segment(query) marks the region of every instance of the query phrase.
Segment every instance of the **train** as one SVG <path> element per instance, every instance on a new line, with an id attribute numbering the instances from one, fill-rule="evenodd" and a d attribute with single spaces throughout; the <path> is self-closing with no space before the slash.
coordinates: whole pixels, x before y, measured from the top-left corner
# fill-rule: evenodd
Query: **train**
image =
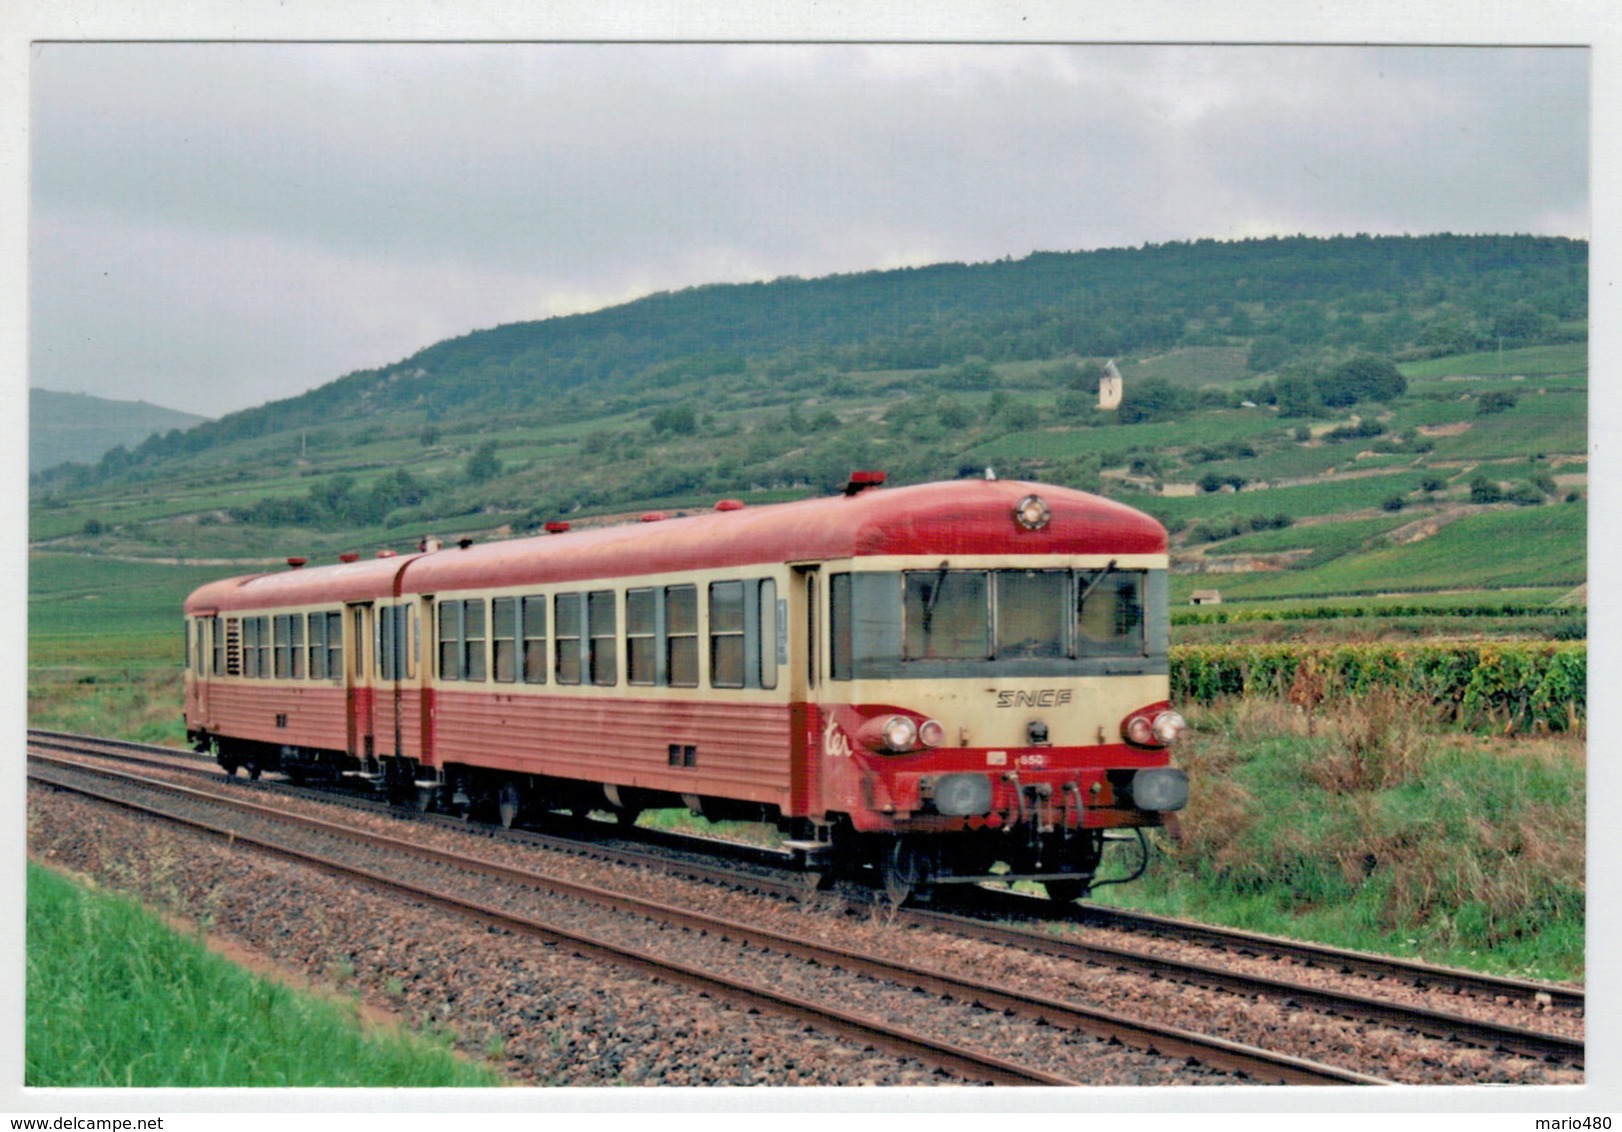
<path id="1" fill-rule="evenodd" d="M 710 819 L 772 822 L 811 877 L 865 877 L 898 902 L 989 879 L 1040 881 L 1054 900 L 1077 899 L 1098 883 L 1106 838 L 1132 838 L 1173 822 L 1188 800 L 1188 778 L 1171 757 L 1188 726 L 1169 703 L 1167 535 L 1157 520 L 1117 501 L 1055 485 L 985 478 L 889 487 L 884 473 L 859 471 L 837 495 L 760 506 L 727 499 L 693 515 L 646 514 L 608 525 L 546 523 L 542 534 L 483 542 L 424 540 L 413 553 L 344 554 L 328 565 L 290 557 L 285 568 L 206 583 L 185 600 L 187 739 L 231 774 L 277 772 L 296 782 L 351 782 L 407 808 L 456 812 L 509 826 L 558 812 L 605 813 L 630 824 L 646 809 L 682 807 Z"/>

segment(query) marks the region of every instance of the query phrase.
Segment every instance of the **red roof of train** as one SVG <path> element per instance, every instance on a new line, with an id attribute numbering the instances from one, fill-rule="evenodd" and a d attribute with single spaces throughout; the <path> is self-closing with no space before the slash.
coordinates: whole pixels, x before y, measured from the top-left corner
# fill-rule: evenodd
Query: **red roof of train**
<path id="1" fill-rule="evenodd" d="M 196 591 L 186 603 L 188 613 L 363 600 L 402 593 L 431 593 L 526 584 L 545 584 L 768 563 L 815 562 L 876 555 L 1065 554 L 1163 554 L 1167 547 L 1165 529 L 1153 518 L 1115 501 L 1057 486 L 1009 481 L 963 480 L 897 488 L 871 488 L 851 495 L 708 513 L 676 519 L 593 528 L 402 557 L 287 571 L 215 582 Z M 1034 492 L 1051 508 L 1051 520 L 1040 530 L 1025 530 L 1014 519 L 1015 504 Z"/>

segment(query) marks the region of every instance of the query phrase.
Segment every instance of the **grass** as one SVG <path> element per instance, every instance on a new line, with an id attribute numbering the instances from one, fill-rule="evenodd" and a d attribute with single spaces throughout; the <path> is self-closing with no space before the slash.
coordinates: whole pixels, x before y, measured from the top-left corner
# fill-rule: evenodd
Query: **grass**
<path id="1" fill-rule="evenodd" d="M 32 1087 L 456 1087 L 500 1085 L 503 1080 L 490 1069 L 458 1058 L 445 1045 L 405 1033 L 369 1031 L 361 1024 L 355 1002 L 307 996 L 248 973 L 209 952 L 199 940 L 172 931 L 134 901 L 78 885 L 32 863 L 28 867 L 25 1084 Z"/>
<path id="2" fill-rule="evenodd" d="M 1406 592 L 1468 588 L 1491 589 L 1580 585 L 1586 578 L 1587 518 L 1584 506 L 1561 504 L 1487 512 L 1445 525 L 1432 537 L 1406 545 L 1381 547 L 1339 557 L 1319 567 L 1304 570 L 1224 576 L 1219 582 L 1224 598 L 1293 597 L 1386 593 L 1398 585 Z"/>
<path id="3" fill-rule="evenodd" d="M 1424 380 L 1455 376 L 1494 376 L 1586 373 L 1588 366 L 1588 347 L 1586 342 L 1559 345 L 1533 347 L 1459 355 L 1399 365 L 1399 369 L 1409 380 Z"/>
<path id="4" fill-rule="evenodd" d="M 1247 700 L 1189 712 L 1196 731 L 1177 756 L 1191 778 L 1191 795 L 1177 844 L 1161 839 L 1148 875 L 1134 885 L 1099 890 L 1101 901 L 1332 944 L 1535 978 L 1581 980 L 1585 969 L 1585 749 L 1579 736 L 1493 740 L 1427 723 L 1425 708 L 1391 693 L 1308 716 L 1279 701 Z"/>

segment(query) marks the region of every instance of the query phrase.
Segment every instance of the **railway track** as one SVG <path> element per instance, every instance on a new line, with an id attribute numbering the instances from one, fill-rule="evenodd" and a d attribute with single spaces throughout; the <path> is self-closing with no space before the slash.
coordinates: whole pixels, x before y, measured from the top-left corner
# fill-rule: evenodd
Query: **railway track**
<path id="1" fill-rule="evenodd" d="M 781 993 L 768 984 L 741 982 L 640 949 L 592 936 L 370 869 L 336 862 L 330 855 L 300 848 L 279 837 L 243 832 L 241 818 L 250 816 L 328 838 L 364 844 L 396 860 L 407 856 L 584 901 L 739 945 L 768 949 L 804 961 L 1006 1011 L 1171 1058 L 1193 1061 L 1259 1081 L 1287 1084 L 1384 1084 L 1382 1079 L 1094 1009 L 1051 1002 L 954 975 L 890 961 L 681 908 L 426 847 L 247 802 L 45 756 L 34 756 L 30 777 L 59 789 L 68 789 L 138 812 L 393 890 L 401 895 L 450 909 L 505 930 L 540 935 L 620 964 L 630 963 L 650 973 L 709 993 L 738 998 L 757 1009 L 763 1004 L 808 1022 L 932 1063 L 969 1078 L 1007 1084 L 1073 1085 L 1081 1082 L 956 1043 L 944 1042 L 883 1021 Z M 175 815 L 169 807 L 82 781 L 88 775 L 153 793 L 221 807 L 231 816 L 222 820 Z"/>
<path id="2" fill-rule="evenodd" d="M 1193 962 L 990 923 L 981 918 L 910 909 L 897 916 L 915 924 L 1083 964 L 1140 972 L 1180 984 L 1208 987 L 1249 998 L 1292 1003 L 1300 1008 L 1555 1063 L 1580 1066 L 1584 1053 L 1581 1039 L 1394 1002 L 1370 995 L 1231 971 L 1219 964 Z M 1323 948 L 1127 913 L 1120 918 L 1135 930 L 1199 937 L 1201 943 L 1248 955 L 1287 953 L 1294 962 L 1357 975 L 1365 982 L 1374 978 L 1448 986 L 1468 994 L 1539 996 L 1563 1010 L 1581 1010 L 1582 990 L 1508 980 Z M 1021 996 L 997 987 L 941 980 L 939 973 L 907 968 L 905 964 L 871 966 L 871 957 L 824 946 L 799 952 L 809 960 L 868 972 L 876 978 L 909 979 L 946 996 L 971 995 L 1006 1010 L 1022 1011 L 1140 1048 L 1178 1049 L 1178 1055 L 1266 1080 L 1301 1080 L 1226 1057 L 1225 1051 L 1180 1044 L 1199 1037 L 1164 1027 L 1134 1026 L 1084 1008 L 1061 1008 L 1034 996 Z M 683 910 L 636 903 L 622 906 L 695 931 L 718 932 L 765 947 L 789 949 L 792 941 L 733 922 L 684 918 Z M 115 744 L 112 748 L 140 761 L 160 756 L 138 745 Z M 55 747 L 74 747 L 79 740 L 59 735 L 39 738 Z M 570 898 L 607 901 L 613 896 L 581 890 Z M 994 894 L 983 894 L 991 911 L 1010 903 Z M 1081 917 L 1094 921 L 1104 918 L 1095 906 L 1083 906 Z M 1031 917 L 1030 904 L 1054 912 L 1046 902 L 1024 900 L 1023 917 Z M 791 877 L 778 882 L 784 892 L 797 892 L 799 883 Z M 178 766 L 210 766 L 182 755 Z M 737 883 L 736 871 L 716 870 L 722 879 Z M 512 875 L 507 879 L 532 885 L 535 877 Z M 760 877 L 746 882 L 760 888 Z"/>

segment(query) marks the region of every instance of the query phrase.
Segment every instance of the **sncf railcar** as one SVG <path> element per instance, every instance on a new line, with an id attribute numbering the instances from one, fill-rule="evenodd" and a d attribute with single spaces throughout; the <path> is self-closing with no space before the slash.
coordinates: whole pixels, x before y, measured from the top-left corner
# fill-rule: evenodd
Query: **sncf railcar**
<path id="1" fill-rule="evenodd" d="M 709 817 L 775 821 L 814 868 L 876 873 L 898 900 L 917 887 L 992 876 L 1038 878 L 1060 899 L 1087 892 L 1108 832 L 1155 826 L 1186 803 L 1187 781 L 1168 752 L 1185 727 L 1168 703 L 1166 531 L 1150 517 L 1110 500 L 1050 485 L 981 479 L 884 489 L 880 473 L 856 473 L 844 495 L 756 508 L 725 500 L 711 513 L 570 531 L 560 522 L 538 537 L 307 566 L 206 584 L 187 599 L 187 735 L 231 772 L 276 770 L 296 780 L 347 777 L 370 781 L 400 803 L 471 811 L 506 824 L 550 810 L 608 810 L 629 821 L 645 808 L 683 806 Z"/>

